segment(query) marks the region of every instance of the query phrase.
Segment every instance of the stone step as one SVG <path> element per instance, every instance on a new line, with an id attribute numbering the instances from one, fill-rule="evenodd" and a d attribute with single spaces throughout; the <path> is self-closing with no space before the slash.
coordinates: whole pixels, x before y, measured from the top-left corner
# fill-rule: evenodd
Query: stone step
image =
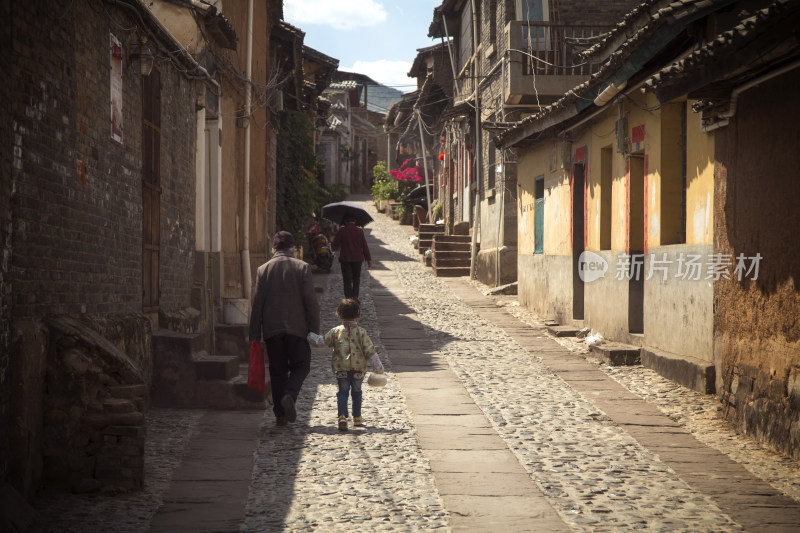
<path id="1" fill-rule="evenodd" d="M 231 354 L 235 354 L 241 359 L 246 361 L 249 357 L 250 344 L 248 340 L 249 328 L 248 324 L 217 324 L 215 327 L 215 344 L 212 348 L 216 353 Z"/>
<path id="2" fill-rule="evenodd" d="M 444 233 L 446 227 L 442 224 L 432 224 L 427 223 L 419 225 L 419 231 L 422 232 L 440 233 Z"/>
<path id="3" fill-rule="evenodd" d="M 434 255 L 438 258 L 445 259 L 471 259 L 471 254 L 469 250 L 465 251 L 442 250 L 434 251 Z"/>
<path id="4" fill-rule="evenodd" d="M 470 272 L 470 267 L 437 267 L 433 266 L 434 274 L 438 277 L 454 277 L 469 276 Z"/>
<path id="5" fill-rule="evenodd" d="M 218 379 L 197 381 L 195 397 L 191 407 L 212 409 L 249 410 L 263 410 L 271 406 L 271 393 L 268 381 L 265 388 L 265 398 L 261 398 L 258 394 L 247 386 L 247 378 L 248 364 L 239 364 L 237 370 L 237 375 L 227 380 Z"/>
<path id="6" fill-rule="evenodd" d="M 201 354 L 193 357 L 196 380 L 212 380 L 216 379 L 229 380 L 239 375 L 240 358 L 236 356 L 213 355 Z"/>
<path id="7" fill-rule="evenodd" d="M 567 326 L 555 325 L 553 326 L 548 326 L 547 331 L 557 337 L 575 337 L 580 330 L 580 328 L 572 326 Z"/>
<path id="8" fill-rule="evenodd" d="M 467 242 L 468 243 L 456 242 L 442 242 L 434 238 L 431 249 L 435 252 L 444 251 L 456 251 L 469 252 L 471 248 L 471 244 Z"/>
<path id="9" fill-rule="evenodd" d="M 153 351 L 156 357 L 160 354 L 184 354 L 188 355 L 202 353 L 205 349 L 205 336 L 198 333 L 181 333 L 160 329 L 152 332 L 152 339 Z"/>
<path id="10" fill-rule="evenodd" d="M 470 235 L 447 235 L 441 234 L 443 235 L 436 235 L 434 239 L 438 242 L 450 242 L 467 243 L 471 244 L 472 239 Z"/>
<path id="11" fill-rule="evenodd" d="M 636 346 L 619 343 L 605 343 L 603 344 L 590 346 L 590 352 L 594 354 L 611 365 L 618 366 L 629 366 L 641 364 L 641 349 Z"/>
<path id="12" fill-rule="evenodd" d="M 471 260 L 469 257 L 465 258 L 440 258 L 434 255 L 432 261 L 432 266 L 436 268 L 453 267 L 464 267 L 469 268 L 471 264 Z"/>

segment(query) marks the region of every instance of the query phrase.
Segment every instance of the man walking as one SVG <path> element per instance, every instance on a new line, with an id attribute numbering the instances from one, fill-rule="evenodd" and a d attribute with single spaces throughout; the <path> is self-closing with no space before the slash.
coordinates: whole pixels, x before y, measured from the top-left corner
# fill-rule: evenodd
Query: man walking
<path id="1" fill-rule="evenodd" d="M 249 333 L 250 341 L 263 341 L 266 347 L 273 400 L 273 409 L 279 426 L 296 420 L 295 403 L 303 383 L 310 370 L 311 352 L 307 337 L 309 332 L 319 333 L 319 306 L 315 292 L 309 265 L 294 257 L 294 239 L 291 233 L 282 230 L 274 236 L 273 247 L 274 256 L 258 269 L 251 313 Z"/>

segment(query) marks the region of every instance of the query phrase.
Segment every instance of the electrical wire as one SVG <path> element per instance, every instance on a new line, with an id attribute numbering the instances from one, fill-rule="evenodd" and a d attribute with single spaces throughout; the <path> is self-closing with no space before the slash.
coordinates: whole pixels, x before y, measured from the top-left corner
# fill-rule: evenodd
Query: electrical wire
<path id="1" fill-rule="evenodd" d="M 517 52 L 523 54 L 544 64 L 554 68 L 569 69 L 578 68 L 589 64 L 589 62 L 586 62 L 575 65 L 568 66 L 552 64 L 538 57 L 531 53 L 527 52 L 523 50 L 515 49 L 508 49 L 509 52 Z M 532 51 L 532 48 L 529 49 Z"/>

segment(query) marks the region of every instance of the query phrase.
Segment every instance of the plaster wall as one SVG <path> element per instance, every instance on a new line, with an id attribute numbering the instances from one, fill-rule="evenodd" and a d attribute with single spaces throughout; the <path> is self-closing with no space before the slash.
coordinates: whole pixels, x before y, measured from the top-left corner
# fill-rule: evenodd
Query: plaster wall
<path id="1" fill-rule="evenodd" d="M 569 171 L 564 169 L 560 160 L 560 144 L 543 143 L 520 154 L 517 167 L 518 175 L 518 246 L 520 255 L 533 254 L 535 229 L 534 218 L 535 182 L 537 177 L 544 176 L 544 205 L 543 252 L 547 255 L 571 255 L 571 244 L 569 240 L 570 214 L 569 210 L 570 198 Z M 551 165 L 551 157 L 557 158 L 555 165 Z"/>
<path id="2" fill-rule="evenodd" d="M 169 31 L 174 38 L 184 46 L 190 53 L 195 54 L 201 50 L 205 41 L 194 19 L 190 14 L 186 6 L 180 5 L 163 0 L 152 0 L 145 4 L 150 10 Z"/>
<path id="3" fill-rule="evenodd" d="M 633 337 L 628 331 L 628 302 L 629 284 L 627 280 L 616 279 L 614 268 L 620 251 L 595 251 L 609 265 L 609 269 L 603 277 L 585 284 L 584 322 L 586 326 L 599 333 L 605 338 L 621 342 L 637 345 L 641 343 L 641 339 Z"/>
<path id="4" fill-rule="evenodd" d="M 538 254 L 536 255 L 518 255 L 518 296 L 520 304 L 524 305 L 542 318 L 553 319 L 563 324 L 571 324 L 572 316 L 572 270 L 571 256 L 551 256 Z"/>
<path id="5" fill-rule="evenodd" d="M 691 102 L 688 103 L 686 120 L 687 124 L 687 203 L 686 240 L 687 244 L 713 244 L 714 236 L 714 184 L 715 150 L 714 134 L 703 133 L 700 129 L 701 119 L 700 114 L 691 112 Z"/>
<path id="6" fill-rule="evenodd" d="M 258 100 L 253 96 L 250 121 L 247 128 L 237 123 L 237 116 L 241 115 L 245 105 L 245 93 L 242 84 L 223 81 L 220 109 L 222 128 L 222 195 L 221 240 L 225 273 L 224 298 L 241 298 L 244 294 L 240 253 L 244 246 L 244 149 L 246 136 L 250 136 L 249 179 L 249 247 L 251 259 L 251 276 L 255 276 L 260 260 L 266 256 L 271 235 L 267 233 L 274 225 L 274 172 L 267 171 L 274 166 L 273 160 L 275 155 L 272 129 L 268 122 L 268 109 L 258 104 Z M 269 30 L 273 21 L 268 20 L 267 3 L 255 2 L 253 10 L 253 36 L 252 79 L 256 84 L 266 85 L 269 71 Z M 236 69 L 243 75 L 247 72 L 246 42 L 247 30 L 247 4 L 243 2 L 225 4 L 224 14 L 240 38 L 240 45 L 231 59 Z"/>
<path id="7" fill-rule="evenodd" d="M 665 261 L 667 268 L 666 272 L 654 270 L 651 277 L 645 281 L 644 310 L 644 344 L 649 347 L 668 352 L 692 357 L 710 363 L 713 358 L 713 280 L 706 279 L 705 268 L 700 274 L 698 279 L 685 279 L 677 273 L 680 259 L 693 255 L 700 256 L 705 264 L 705 258 L 713 252 L 712 245 L 699 245 L 673 245 L 651 248 L 645 259 L 645 271 L 650 275 L 651 262 L 655 259 L 659 262 Z"/>

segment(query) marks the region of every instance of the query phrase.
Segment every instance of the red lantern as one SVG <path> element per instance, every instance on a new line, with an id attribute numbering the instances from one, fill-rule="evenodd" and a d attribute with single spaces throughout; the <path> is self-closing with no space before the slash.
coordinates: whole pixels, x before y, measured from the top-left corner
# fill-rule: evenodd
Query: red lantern
<path id="1" fill-rule="evenodd" d="M 439 156 L 439 160 L 442 161 L 444 160 L 445 156 L 445 152 L 441 152 Z"/>

